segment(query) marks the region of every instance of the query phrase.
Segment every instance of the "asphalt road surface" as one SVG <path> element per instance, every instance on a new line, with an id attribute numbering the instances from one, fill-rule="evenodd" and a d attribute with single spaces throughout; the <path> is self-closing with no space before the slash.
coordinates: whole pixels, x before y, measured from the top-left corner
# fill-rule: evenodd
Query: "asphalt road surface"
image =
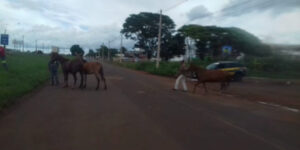
<path id="1" fill-rule="evenodd" d="M 215 91 L 207 95 L 171 91 L 174 79 L 155 76 L 110 65 L 105 64 L 105 73 L 108 85 L 108 90 L 94 91 L 96 85 L 94 76 L 88 77 L 88 86 L 86 90 L 46 86 L 19 100 L 19 103 L 1 113 L 0 118 L 0 150 L 7 150 L 222 150 L 300 150 L 300 113 L 273 107 Z"/>

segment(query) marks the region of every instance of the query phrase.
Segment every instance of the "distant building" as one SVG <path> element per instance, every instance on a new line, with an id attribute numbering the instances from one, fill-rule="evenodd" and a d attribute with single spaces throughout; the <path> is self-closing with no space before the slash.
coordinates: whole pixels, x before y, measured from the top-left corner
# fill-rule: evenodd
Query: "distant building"
<path id="1" fill-rule="evenodd" d="M 53 46 L 52 46 L 51 50 L 52 48 L 52 53 L 59 53 L 59 47 Z"/>
<path id="2" fill-rule="evenodd" d="M 185 51 L 186 49 L 184 59 L 186 61 L 188 61 L 192 59 L 197 57 L 196 52 L 197 49 L 196 44 L 196 40 L 192 38 L 188 37 L 186 38 L 185 39 L 185 46 L 186 44 Z"/>

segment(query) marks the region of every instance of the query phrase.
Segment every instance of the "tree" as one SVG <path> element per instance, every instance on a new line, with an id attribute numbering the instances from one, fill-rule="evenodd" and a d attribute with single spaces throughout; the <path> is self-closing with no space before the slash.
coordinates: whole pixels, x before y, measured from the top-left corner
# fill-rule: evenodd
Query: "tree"
<path id="1" fill-rule="evenodd" d="M 112 58 L 116 56 L 117 53 L 118 55 L 118 49 L 114 48 L 109 48 L 110 58 Z"/>
<path id="2" fill-rule="evenodd" d="M 270 54 L 270 48 L 261 42 L 257 37 L 250 33 L 244 30 L 235 27 L 225 28 L 213 26 L 188 25 L 186 25 L 177 30 L 186 37 L 190 37 L 196 40 L 196 45 L 198 49 L 197 52 L 198 57 L 203 58 L 205 55 L 210 54 L 216 57 L 220 56 L 222 52 L 221 49 L 223 45 L 229 45 L 240 52 L 244 52 L 244 53 L 257 56 L 262 56 Z"/>
<path id="3" fill-rule="evenodd" d="M 108 47 L 104 45 L 101 45 L 99 49 L 97 49 L 97 53 L 100 54 L 101 57 L 103 58 L 107 58 L 108 54 Z"/>
<path id="4" fill-rule="evenodd" d="M 180 34 L 177 34 L 173 36 L 168 38 L 162 42 L 162 47 L 161 56 L 163 60 L 168 60 L 174 56 L 179 56 L 184 54 L 185 52 L 185 37 Z"/>
<path id="5" fill-rule="evenodd" d="M 135 48 L 140 48 L 144 49 L 149 59 L 151 58 L 154 52 L 157 48 L 158 38 L 157 39 L 158 34 L 159 22 L 159 18 L 160 14 L 154 13 L 142 12 L 138 14 L 132 14 L 128 17 L 123 25 L 123 30 L 122 28 L 121 33 L 125 35 L 125 37 L 136 41 L 135 46 Z M 173 32 L 174 32 L 175 26 L 174 22 L 173 21 L 169 16 L 163 15 L 162 18 L 162 39 L 163 41 L 166 37 L 170 37 Z"/>
<path id="6" fill-rule="evenodd" d="M 78 45 L 73 45 L 70 49 L 72 56 L 76 56 L 77 54 L 82 55 L 84 55 L 84 52 L 82 48 Z"/>
<path id="7" fill-rule="evenodd" d="M 120 52 L 121 53 L 123 54 L 127 52 L 128 51 L 125 47 L 121 47 Z"/>
<path id="8" fill-rule="evenodd" d="M 91 57 L 95 57 L 96 56 L 96 52 L 95 54 L 94 50 L 90 49 L 87 55 L 87 56 Z"/>
<path id="9" fill-rule="evenodd" d="M 110 57 L 109 59 L 113 58 L 118 53 L 118 49 L 112 48 L 108 48 L 107 46 L 103 45 L 101 45 L 99 49 L 96 50 L 98 54 L 100 54 L 101 57 L 105 59 L 108 59 L 108 54 Z"/>

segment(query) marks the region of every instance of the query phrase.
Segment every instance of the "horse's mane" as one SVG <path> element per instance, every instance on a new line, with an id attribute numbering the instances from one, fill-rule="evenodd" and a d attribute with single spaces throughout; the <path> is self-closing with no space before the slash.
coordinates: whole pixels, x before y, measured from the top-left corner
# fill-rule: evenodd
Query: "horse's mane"
<path id="1" fill-rule="evenodd" d="M 198 66 L 194 64 L 191 64 L 189 68 L 189 70 L 198 71 L 205 71 L 206 69 L 202 67 Z"/>
<path id="2" fill-rule="evenodd" d="M 51 57 L 61 62 L 62 63 L 69 61 L 70 60 L 56 53 L 53 53 Z"/>

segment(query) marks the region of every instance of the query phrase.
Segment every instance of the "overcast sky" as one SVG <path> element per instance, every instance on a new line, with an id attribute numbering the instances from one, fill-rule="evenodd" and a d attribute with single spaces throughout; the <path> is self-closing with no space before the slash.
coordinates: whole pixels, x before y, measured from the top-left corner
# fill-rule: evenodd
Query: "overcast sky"
<path id="1" fill-rule="evenodd" d="M 22 39 L 22 35 L 25 35 L 25 43 L 33 43 L 37 38 L 39 44 L 43 43 L 48 46 L 55 45 L 62 47 L 69 47 L 76 43 L 85 48 L 94 48 L 99 47 L 101 43 L 116 39 L 111 45 L 113 47 L 119 47 L 120 43 L 120 31 L 125 20 L 130 14 L 142 12 L 157 12 L 162 8 L 165 14 L 170 16 L 174 21 L 178 28 L 185 24 L 213 25 L 225 27 L 239 27 L 248 31 L 259 37 L 263 41 L 268 43 L 293 44 L 300 44 L 300 0 L 189 0 L 170 10 L 167 10 L 183 0 L 89 0 L 0 0 L 0 31 L 2 32 L 6 28 L 12 39 Z M 133 47 L 131 41 L 125 41 L 125 45 L 129 48 Z"/>

